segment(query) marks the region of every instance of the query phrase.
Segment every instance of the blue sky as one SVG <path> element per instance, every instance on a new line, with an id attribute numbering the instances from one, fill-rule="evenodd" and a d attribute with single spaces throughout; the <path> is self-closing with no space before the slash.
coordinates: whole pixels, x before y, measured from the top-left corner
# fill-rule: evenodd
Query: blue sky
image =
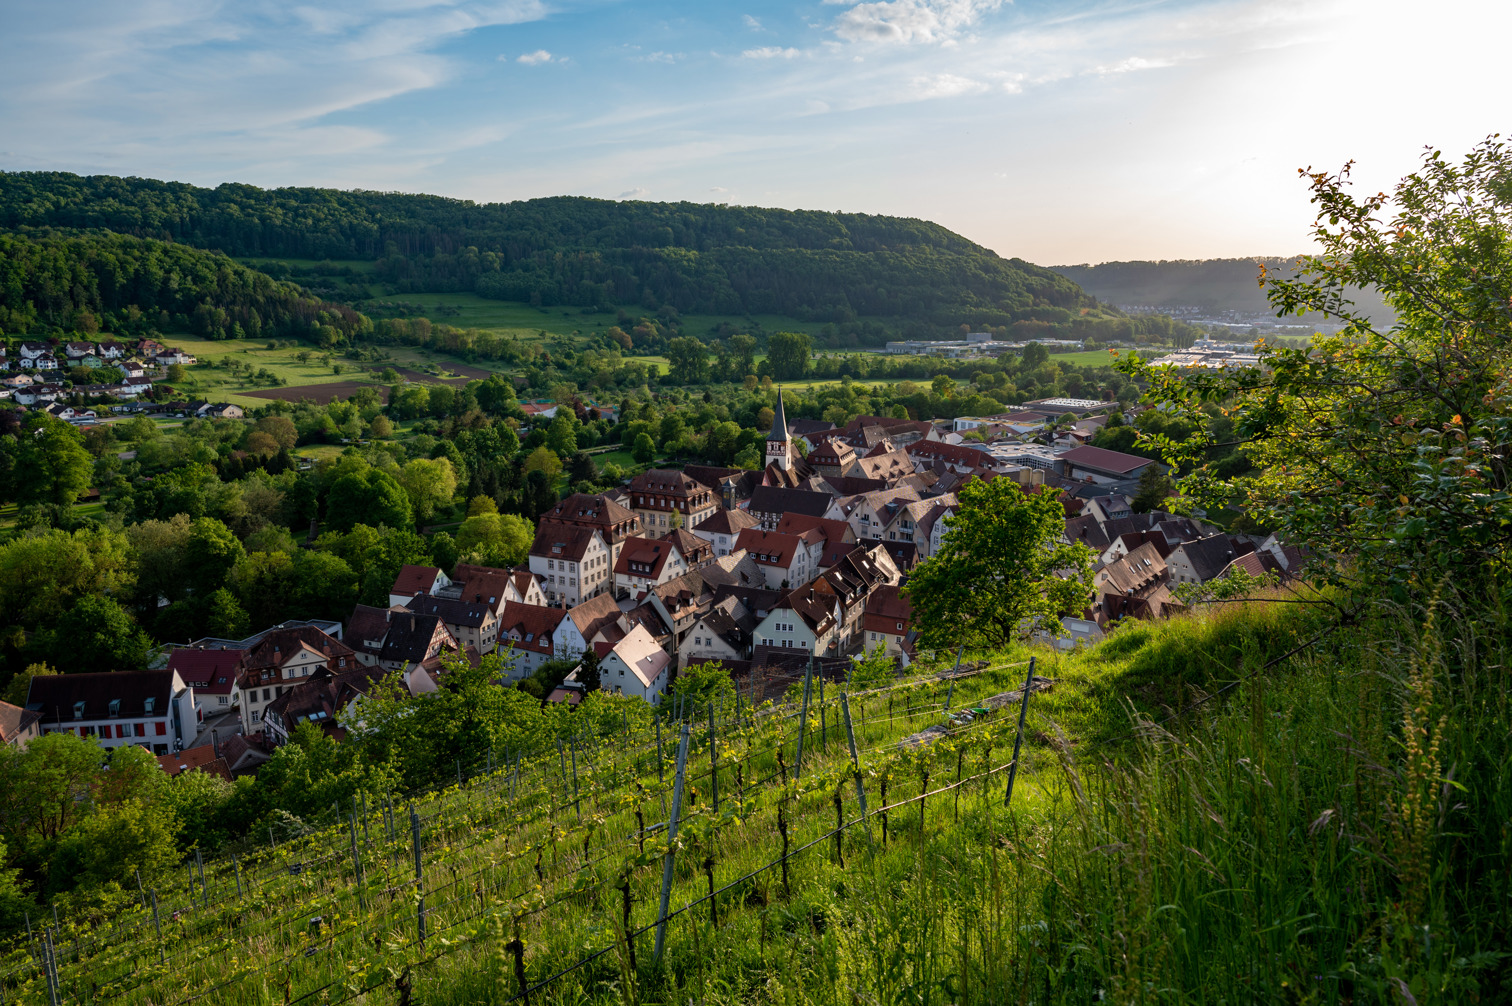
<path id="1" fill-rule="evenodd" d="M 1002 253 L 1043 263 L 1287 253 L 1305 248 L 1310 211 L 1298 167 L 1335 168 L 1352 157 L 1362 187 L 1381 188 L 1410 169 L 1424 144 L 1457 153 L 1508 124 L 1501 45 L 1512 22 L 1508 4 L 1460 0 L 1410 4 L 1389 0 L 1102 0 L 917 0 L 703 3 L 596 0 L 350 0 L 304 3 L 243 0 L 0 0 L 0 168 L 133 174 L 213 185 L 222 181 L 430 192 L 488 201 L 558 194 L 735 203 L 895 214 L 931 218 Z"/>

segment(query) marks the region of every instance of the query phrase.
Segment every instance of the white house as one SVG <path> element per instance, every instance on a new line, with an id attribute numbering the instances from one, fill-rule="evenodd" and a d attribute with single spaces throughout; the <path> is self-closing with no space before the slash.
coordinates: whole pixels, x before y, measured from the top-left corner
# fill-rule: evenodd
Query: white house
<path id="1" fill-rule="evenodd" d="M 737 509 L 722 509 L 691 528 L 691 533 L 711 543 L 716 557 L 728 555 L 737 548 L 735 542 L 741 532 L 748 528 L 758 526 L 760 522 L 745 510 Z"/>
<path id="2" fill-rule="evenodd" d="M 625 539 L 614 567 L 615 595 L 624 598 L 638 598 L 651 588 L 675 578 L 688 571 L 688 565 L 671 535 L 663 539 L 652 539 L 633 536 Z"/>
<path id="3" fill-rule="evenodd" d="M 599 668 L 601 690 L 611 694 L 622 694 L 638 697 L 653 705 L 659 704 L 669 681 L 671 658 L 642 625 L 637 624 L 600 659 Z"/>
<path id="4" fill-rule="evenodd" d="M 133 744 L 148 748 L 155 754 L 169 754 L 186 746 L 196 736 L 198 720 L 194 693 L 175 670 L 83 673 L 38 676 L 31 679 L 26 707 L 42 714 L 37 726 L 42 733 L 66 732 L 97 740 L 102 747 L 113 748 Z"/>
<path id="5" fill-rule="evenodd" d="M 538 530 L 530 551 L 529 570 L 538 577 L 549 603 L 570 607 L 612 589 L 613 577 L 609 547 L 598 530 L 575 525 L 543 523 Z"/>

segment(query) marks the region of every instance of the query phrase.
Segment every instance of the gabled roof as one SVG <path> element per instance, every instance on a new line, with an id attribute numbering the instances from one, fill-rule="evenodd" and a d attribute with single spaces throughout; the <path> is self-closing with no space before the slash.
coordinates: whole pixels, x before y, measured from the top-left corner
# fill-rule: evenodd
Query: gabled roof
<path id="1" fill-rule="evenodd" d="M 1079 543 L 1084 544 L 1098 553 L 1107 548 L 1111 541 L 1100 522 L 1090 515 L 1065 519 L 1065 536 L 1072 544 Z"/>
<path id="2" fill-rule="evenodd" d="M 797 535 L 765 531 L 755 528 L 748 528 L 740 533 L 735 543 L 735 548 L 746 550 L 755 561 L 762 565 L 788 569 L 794 565 L 799 549 L 803 547 L 803 542 Z"/>
<path id="3" fill-rule="evenodd" d="M 858 462 L 857 474 L 867 478 L 893 480 L 915 473 L 912 458 L 903 450 L 894 450 L 884 453 L 863 457 Z"/>
<path id="4" fill-rule="evenodd" d="M 1216 534 L 1205 538 L 1180 544 L 1171 552 L 1172 557 L 1180 553 L 1191 567 L 1199 582 L 1206 582 L 1219 575 L 1240 552 L 1227 534 Z"/>
<path id="5" fill-rule="evenodd" d="M 782 516 L 775 529 L 779 533 L 798 535 L 808 531 L 818 531 L 831 546 L 855 541 L 855 533 L 847 521 L 810 516 L 803 514 L 789 513 Z"/>
<path id="6" fill-rule="evenodd" d="M 884 584 L 876 588 L 867 599 L 865 606 L 864 630 L 897 635 L 908 632 L 911 621 L 911 603 L 898 586 Z M 903 629 L 897 628 L 900 622 Z"/>
<path id="7" fill-rule="evenodd" d="M 788 435 L 805 437 L 837 429 L 834 424 L 825 420 L 795 419 L 787 422 Z"/>
<path id="8" fill-rule="evenodd" d="M 431 593 L 441 572 L 438 568 L 429 566 L 403 565 L 400 570 L 390 590 L 391 595 L 402 597 L 410 597 L 418 593 Z"/>
<path id="9" fill-rule="evenodd" d="M 674 553 L 682 554 L 671 541 L 633 536 L 625 539 L 614 567 L 614 574 L 655 579 L 659 579 L 669 559 Z"/>
<path id="10" fill-rule="evenodd" d="M 38 722 L 42 717 L 40 710 L 31 710 L 5 702 L 0 702 L 0 743 L 9 744 L 14 742 L 20 734 Z"/>
<path id="11" fill-rule="evenodd" d="M 756 526 L 760 522 L 746 510 L 734 509 L 720 509 L 694 527 L 695 531 L 712 534 L 738 534 L 746 528 Z"/>
<path id="12" fill-rule="evenodd" d="M 575 606 L 568 611 L 568 616 L 585 641 L 591 643 L 601 633 L 612 642 L 621 637 L 624 631 L 620 626 L 621 612 L 612 594 L 606 591 Z"/>
<path id="13" fill-rule="evenodd" d="M 182 649 L 174 649 L 169 655 L 167 669 L 178 672 L 184 683 L 200 694 L 229 695 L 235 688 L 238 665 L 242 656 L 241 651 L 218 649 Z"/>
<path id="14" fill-rule="evenodd" d="M 641 681 L 643 687 L 650 687 L 664 671 L 671 659 L 653 636 L 643 625 L 637 624 L 609 651 Z"/>
<path id="15" fill-rule="evenodd" d="M 710 489 L 681 471 L 669 469 L 650 469 L 635 477 L 630 484 L 631 492 L 657 493 L 677 495 L 706 492 Z"/>
<path id="16" fill-rule="evenodd" d="M 517 637 L 513 647 L 518 650 L 549 654 L 554 651 L 554 633 L 564 619 L 568 617 L 568 612 L 560 608 L 514 602 L 510 602 L 505 605 L 500 621 L 500 645 L 505 636 Z"/>
<path id="17" fill-rule="evenodd" d="M 305 648 L 324 655 L 330 662 L 345 657 L 355 657 L 355 652 L 350 647 L 313 626 L 298 626 L 271 630 L 245 651 L 241 666 L 244 670 L 268 667 L 282 667 L 293 654 Z"/>
<path id="18" fill-rule="evenodd" d="M 834 595 L 817 592 L 810 587 L 804 586 L 791 591 L 775 606 L 774 610 L 792 610 L 816 636 L 820 635 L 835 623 L 834 606 L 840 602 Z"/>
<path id="19" fill-rule="evenodd" d="M 1096 581 L 1102 593 L 1134 597 L 1162 582 L 1167 570 L 1167 563 L 1153 544 L 1145 543 L 1126 555 L 1106 564 L 1096 575 Z"/>
<path id="20" fill-rule="evenodd" d="M 580 561 L 586 554 L 595 537 L 602 539 L 596 528 L 552 522 L 540 525 L 529 554 L 544 558 Z"/>
<path id="21" fill-rule="evenodd" d="M 406 663 L 423 661 L 434 653 L 432 646 L 438 634 L 442 637 L 441 648 L 455 650 L 456 642 L 440 617 L 434 614 L 420 614 L 408 611 L 393 611 L 389 621 L 389 630 L 384 640 L 384 644 L 378 656 L 381 661 L 397 661 Z"/>
<path id="22" fill-rule="evenodd" d="M 616 526 L 637 521 L 636 514 L 603 494 L 591 494 L 575 493 L 542 514 L 540 520 L 597 527 L 602 529 L 607 539 Z"/>
<path id="23" fill-rule="evenodd" d="M 754 489 L 747 509 L 753 513 L 796 513 L 819 517 L 827 512 L 832 499 L 830 494 L 766 486 Z"/>
<path id="24" fill-rule="evenodd" d="M 448 627 L 453 625 L 476 629 L 481 629 L 492 617 L 495 607 L 490 604 L 422 594 L 417 594 L 405 605 L 410 611 L 421 614 L 438 616 Z"/>
<path id="25" fill-rule="evenodd" d="M 170 776 L 176 776 L 189 771 L 202 771 L 208 774 L 219 776 L 228 782 L 233 781 L 231 769 L 224 759 L 220 757 L 212 746 L 207 744 L 186 749 L 176 754 L 168 754 L 157 756 L 157 760 L 161 768 Z"/>
<path id="26" fill-rule="evenodd" d="M 374 656 L 381 652 L 383 641 L 388 631 L 388 623 L 392 613 L 392 609 L 357 604 L 346 625 L 345 634 L 351 645 Z"/>

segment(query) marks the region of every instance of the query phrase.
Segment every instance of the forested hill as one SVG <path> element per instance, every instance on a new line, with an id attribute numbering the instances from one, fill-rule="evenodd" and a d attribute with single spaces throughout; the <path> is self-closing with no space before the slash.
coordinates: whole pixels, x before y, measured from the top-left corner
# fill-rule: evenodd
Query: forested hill
<path id="1" fill-rule="evenodd" d="M 1261 263 L 1274 274 L 1288 275 L 1295 258 L 1259 257 L 1198 260 L 1124 261 L 1052 267 L 1054 271 L 1077 283 L 1090 294 L 1113 305 L 1146 307 L 1162 310 L 1193 308 L 1212 313 L 1227 312 L 1256 315 L 1273 313 L 1258 280 Z M 1388 318 L 1392 315 L 1376 292 L 1358 290 L 1353 300 L 1371 317 Z"/>
<path id="2" fill-rule="evenodd" d="M 909 319 L 935 326 L 1008 324 L 1017 321 L 1064 322 L 1097 305 L 1076 284 L 1052 271 L 999 255 L 931 222 L 893 217 L 686 203 L 621 202 L 575 197 L 483 204 L 434 196 L 303 188 L 264 189 L 228 183 L 212 189 L 145 179 L 40 173 L 0 173 L 0 225 L 10 230 L 41 227 L 100 230 L 183 243 L 240 257 L 371 260 L 393 293 L 470 291 L 500 299 L 587 307 L 632 303 L 703 313 L 783 314 L 807 320 L 845 322 L 867 317 Z"/>

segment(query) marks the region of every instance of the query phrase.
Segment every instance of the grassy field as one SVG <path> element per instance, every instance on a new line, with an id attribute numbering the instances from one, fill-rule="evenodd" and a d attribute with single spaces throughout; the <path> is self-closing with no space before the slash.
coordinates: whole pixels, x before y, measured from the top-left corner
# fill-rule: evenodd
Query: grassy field
<path id="1" fill-rule="evenodd" d="M 1054 362 L 1071 364 L 1082 367 L 1105 367 L 1112 366 L 1117 358 L 1112 356 L 1107 350 L 1097 350 L 1074 353 L 1052 353 L 1049 358 Z"/>

